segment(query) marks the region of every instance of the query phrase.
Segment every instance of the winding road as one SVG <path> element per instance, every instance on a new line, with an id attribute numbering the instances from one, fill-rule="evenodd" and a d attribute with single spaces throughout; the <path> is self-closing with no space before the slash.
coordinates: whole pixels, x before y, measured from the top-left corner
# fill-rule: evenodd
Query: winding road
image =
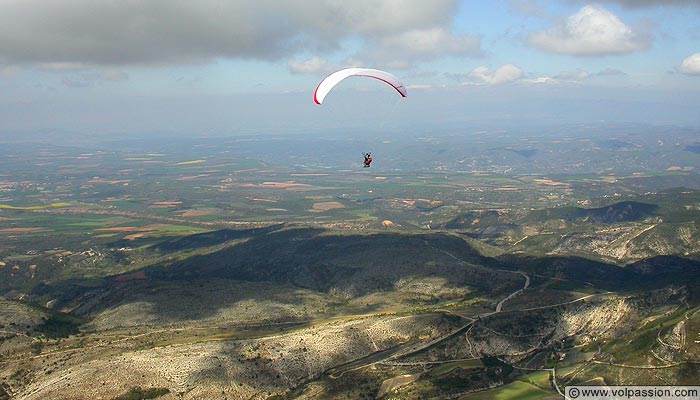
<path id="1" fill-rule="evenodd" d="M 464 325 L 432 340 L 422 343 L 417 343 L 413 342 L 376 352 L 364 357 L 330 369 L 325 372 L 331 379 L 336 379 L 342 376 L 346 372 L 360 369 L 377 364 L 386 364 L 392 361 L 420 352 L 470 329 L 474 326 L 478 319 L 488 317 L 502 312 L 503 305 L 508 301 L 520 294 L 530 286 L 531 280 L 529 276 L 521 271 L 501 270 L 496 270 L 505 273 L 519 274 L 524 277 L 525 281 L 523 287 L 516 290 L 502 299 L 497 303 L 494 311 L 486 313 L 479 314 L 476 320 L 470 317 L 458 315 L 471 320 Z M 446 250 L 434 247 L 426 240 L 423 242 L 429 247 L 446 255 L 462 264 L 468 265 L 472 265 Z M 444 363 L 467 360 L 466 359 L 446 360 L 435 363 Z"/>

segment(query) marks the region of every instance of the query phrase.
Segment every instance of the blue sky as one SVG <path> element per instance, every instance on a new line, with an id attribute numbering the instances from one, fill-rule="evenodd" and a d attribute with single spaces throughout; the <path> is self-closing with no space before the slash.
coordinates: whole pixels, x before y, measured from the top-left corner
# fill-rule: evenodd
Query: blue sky
<path id="1" fill-rule="evenodd" d="M 203 0 L 141 0 L 118 2 L 86 0 L 0 0 L 0 136 L 41 129 L 56 129 L 99 134 L 166 132 L 181 134 L 216 134 L 342 131 L 352 129 L 437 129 L 473 123 L 578 123 L 607 121 L 700 126 L 700 0 L 612 0 L 593 3 L 576 0 L 543 1 L 535 0 L 469 1 L 435 0 L 358 0 L 351 2 L 328 0 L 285 1 Z M 354 79 L 342 83 L 320 107 L 310 100 L 317 82 L 333 70 L 349 66 L 384 68 L 401 78 L 409 90 L 409 98 L 402 100 L 376 82 Z"/>

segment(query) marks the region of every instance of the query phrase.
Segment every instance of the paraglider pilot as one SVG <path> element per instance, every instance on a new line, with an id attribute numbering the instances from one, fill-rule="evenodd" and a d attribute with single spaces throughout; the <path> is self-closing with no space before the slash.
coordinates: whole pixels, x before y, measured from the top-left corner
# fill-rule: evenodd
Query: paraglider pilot
<path id="1" fill-rule="evenodd" d="M 364 168 L 370 167 L 371 161 L 372 163 L 371 153 L 369 152 L 367 153 L 363 153 L 364 159 L 364 163 L 363 167 L 366 167 Z"/>

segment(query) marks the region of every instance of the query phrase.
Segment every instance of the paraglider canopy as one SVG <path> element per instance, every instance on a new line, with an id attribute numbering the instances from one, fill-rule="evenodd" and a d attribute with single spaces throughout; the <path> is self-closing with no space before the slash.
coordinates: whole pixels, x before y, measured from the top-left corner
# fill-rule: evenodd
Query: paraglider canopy
<path id="1" fill-rule="evenodd" d="M 407 97 L 407 91 L 403 84 L 393 74 L 381 70 L 365 68 L 346 68 L 333 73 L 321 81 L 314 92 L 314 102 L 320 105 L 328 93 L 338 84 L 343 80 L 351 76 L 357 76 L 375 78 L 391 86 L 403 97 Z"/>

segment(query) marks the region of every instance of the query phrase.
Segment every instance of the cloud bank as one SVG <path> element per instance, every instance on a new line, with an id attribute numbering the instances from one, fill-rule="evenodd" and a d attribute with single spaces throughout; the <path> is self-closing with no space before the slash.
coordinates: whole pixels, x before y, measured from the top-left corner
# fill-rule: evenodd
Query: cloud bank
<path id="1" fill-rule="evenodd" d="M 385 54 L 386 49 L 392 50 L 395 57 L 429 59 L 447 54 L 470 54 L 479 50 L 478 38 L 453 34 L 449 28 L 459 5 L 457 0 L 404 0 L 355 0 L 347 2 L 334 0 L 279 0 L 271 3 L 252 0 L 221 1 L 217 0 L 141 0 L 119 1 L 69 0 L 3 0 L 0 16 L 0 61 L 9 64 L 78 64 L 115 66 L 139 64 L 170 64 L 200 62 L 218 58 L 235 58 L 265 60 L 278 60 L 304 53 L 329 54 L 340 49 L 348 40 L 359 40 L 369 47 L 366 56 Z"/>

